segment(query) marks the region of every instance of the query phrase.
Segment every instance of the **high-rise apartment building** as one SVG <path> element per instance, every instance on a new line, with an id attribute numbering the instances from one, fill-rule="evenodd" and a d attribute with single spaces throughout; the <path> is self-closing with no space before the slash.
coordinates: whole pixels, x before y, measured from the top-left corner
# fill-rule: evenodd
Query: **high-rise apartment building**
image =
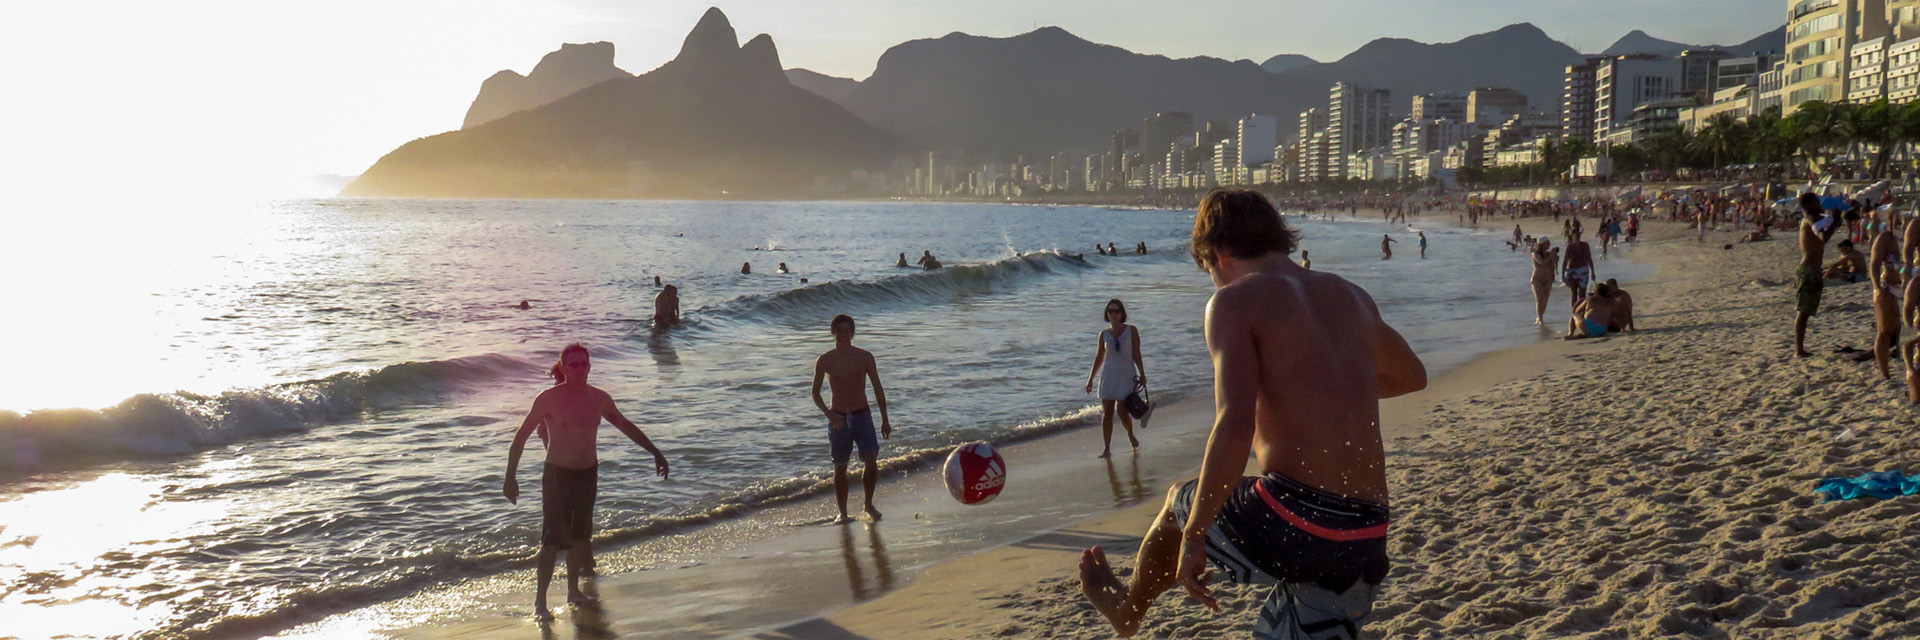
<path id="1" fill-rule="evenodd" d="M 1567 66 L 1565 70 L 1562 100 L 1562 137 L 1589 140 L 1593 139 L 1595 104 L 1595 75 L 1600 64 L 1609 58 L 1603 57 L 1591 57 L 1582 62 Z"/>
<path id="2" fill-rule="evenodd" d="M 1237 145 L 1240 155 L 1241 166 L 1266 165 L 1274 160 L 1279 139 L 1278 117 L 1269 115 L 1252 114 L 1239 120 Z"/>
<path id="3" fill-rule="evenodd" d="M 1723 61 L 1732 58 L 1734 54 L 1720 49 L 1697 49 L 1682 52 L 1678 57 L 1681 70 L 1681 84 L 1676 93 L 1691 96 L 1706 96 L 1714 91 L 1718 65 Z"/>
<path id="4" fill-rule="evenodd" d="M 1326 109 L 1315 107 L 1302 112 L 1299 117 L 1297 141 L 1305 142 L 1316 132 L 1323 130 L 1328 126 Z"/>
<path id="5" fill-rule="evenodd" d="M 1636 54 L 1609 59 L 1600 64 L 1595 73 L 1595 94 L 1593 124 L 1593 142 L 1605 143 L 1616 129 L 1627 126 L 1635 108 L 1644 103 L 1670 97 L 1681 87 L 1678 62 L 1652 55 Z"/>
<path id="6" fill-rule="evenodd" d="M 1414 96 L 1412 103 L 1412 111 L 1409 117 L 1414 120 L 1438 120 L 1445 119 L 1459 121 L 1467 121 L 1468 98 L 1451 93 L 1436 93 Z"/>
<path id="7" fill-rule="evenodd" d="M 1144 120 L 1140 136 L 1140 150 L 1157 164 L 1163 164 L 1165 156 L 1173 149 L 1175 141 L 1184 136 L 1192 135 L 1194 128 L 1194 119 L 1191 113 L 1175 111 L 1157 114 Z"/>
<path id="8" fill-rule="evenodd" d="M 1838 101 L 1846 98 L 1850 57 L 1855 44 L 1888 34 L 1887 0 L 1789 0 L 1784 106 L 1789 111 L 1807 101 Z"/>
<path id="9" fill-rule="evenodd" d="M 1514 115 L 1526 115 L 1529 111 L 1527 97 L 1516 90 L 1494 87 L 1484 87 L 1475 89 L 1468 94 L 1465 116 L 1468 123 L 1478 125 L 1484 128 L 1499 126 Z"/>
<path id="10" fill-rule="evenodd" d="M 1390 92 L 1385 89 L 1368 89 L 1349 83 L 1337 83 L 1330 89 L 1327 131 L 1333 145 L 1328 164 L 1331 178 L 1346 178 L 1345 161 L 1350 154 L 1383 146 L 1390 142 L 1393 121 L 1390 116 Z"/>

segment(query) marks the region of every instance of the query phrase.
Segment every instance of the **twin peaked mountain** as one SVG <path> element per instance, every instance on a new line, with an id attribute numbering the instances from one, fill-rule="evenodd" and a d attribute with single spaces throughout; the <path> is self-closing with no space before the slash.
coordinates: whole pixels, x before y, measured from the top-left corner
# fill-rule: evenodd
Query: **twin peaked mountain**
<path id="1" fill-rule="evenodd" d="M 881 57 L 872 76 L 860 82 L 797 69 L 783 71 L 772 38 L 761 34 L 742 46 L 723 12 L 709 9 L 671 63 L 636 77 L 614 66 L 612 44 L 564 45 L 524 76 L 505 70 L 486 80 L 461 130 L 415 140 L 384 156 L 342 194 L 369 196 L 747 198 L 837 195 L 819 185 L 841 185 L 856 169 L 879 170 L 922 150 L 967 151 L 982 161 L 1011 159 L 1013 154 L 1097 153 L 1113 132 L 1160 111 L 1188 111 L 1200 122 L 1237 119 L 1251 113 L 1277 114 L 1289 135 L 1297 113 L 1326 103 L 1328 86 L 1341 80 L 1392 90 L 1397 113 L 1405 113 L 1413 94 L 1499 86 L 1519 89 L 1543 112 L 1558 112 L 1564 67 L 1584 56 L 1526 23 L 1448 43 L 1430 44 L 1391 38 L 1376 40 L 1337 61 L 1322 63 L 1298 56 L 1277 56 L 1265 65 L 1206 57 L 1172 59 L 1089 42 L 1053 26 L 1005 39 L 958 34 L 897 44 Z M 1737 55 L 1783 49 L 1784 34 L 1777 31 L 1729 48 Z M 1636 32 L 1615 45 L 1616 49 L 1686 48 Z"/>
<path id="2" fill-rule="evenodd" d="M 564 49 L 549 56 L 525 79 L 498 73 L 486 83 L 461 130 L 415 140 L 385 155 L 342 193 L 349 196 L 453 197 L 649 197 L 653 198 L 776 197 L 802 194 L 820 178 L 844 182 L 853 169 L 881 168 L 912 149 L 906 141 L 870 125 L 833 102 L 792 85 L 785 76 L 773 40 L 763 33 L 742 46 L 726 17 L 714 8 L 699 21 L 674 60 L 651 72 L 631 77 L 611 66 L 612 46 L 599 43 Z"/>

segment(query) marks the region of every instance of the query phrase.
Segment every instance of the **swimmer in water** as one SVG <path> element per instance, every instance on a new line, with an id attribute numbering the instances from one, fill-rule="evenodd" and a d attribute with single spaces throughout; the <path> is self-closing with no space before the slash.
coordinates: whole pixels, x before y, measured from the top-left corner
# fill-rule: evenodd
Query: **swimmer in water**
<path id="1" fill-rule="evenodd" d="M 750 262 L 744 263 L 740 271 L 741 274 L 751 274 L 751 269 Z"/>

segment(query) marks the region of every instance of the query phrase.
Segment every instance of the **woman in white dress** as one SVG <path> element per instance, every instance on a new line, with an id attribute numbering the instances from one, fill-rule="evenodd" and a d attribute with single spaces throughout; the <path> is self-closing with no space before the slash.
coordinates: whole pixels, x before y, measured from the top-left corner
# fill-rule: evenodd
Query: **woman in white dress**
<path id="1" fill-rule="evenodd" d="M 1127 314 L 1124 304 L 1118 298 L 1108 301 L 1105 310 L 1105 318 L 1111 325 L 1100 333 L 1098 351 L 1086 385 L 1086 392 L 1093 392 L 1097 375 L 1102 406 L 1103 452 L 1097 457 L 1104 458 L 1110 457 L 1110 446 L 1116 408 L 1132 446 L 1136 451 L 1140 444 L 1133 432 L 1132 418 L 1120 404 L 1134 389 L 1137 383 L 1144 383 L 1146 378 L 1140 352 L 1140 340 L 1137 328 L 1126 324 Z"/>

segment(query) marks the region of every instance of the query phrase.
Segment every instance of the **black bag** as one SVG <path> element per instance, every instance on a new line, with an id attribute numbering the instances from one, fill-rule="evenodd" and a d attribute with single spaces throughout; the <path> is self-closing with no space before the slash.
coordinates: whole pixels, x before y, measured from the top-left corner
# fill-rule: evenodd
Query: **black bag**
<path id="1" fill-rule="evenodd" d="M 1144 419 L 1151 412 L 1150 395 L 1144 383 L 1136 379 L 1136 385 L 1133 391 L 1122 402 L 1127 413 L 1137 420 L 1143 420 L 1142 427 L 1144 428 Z"/>

